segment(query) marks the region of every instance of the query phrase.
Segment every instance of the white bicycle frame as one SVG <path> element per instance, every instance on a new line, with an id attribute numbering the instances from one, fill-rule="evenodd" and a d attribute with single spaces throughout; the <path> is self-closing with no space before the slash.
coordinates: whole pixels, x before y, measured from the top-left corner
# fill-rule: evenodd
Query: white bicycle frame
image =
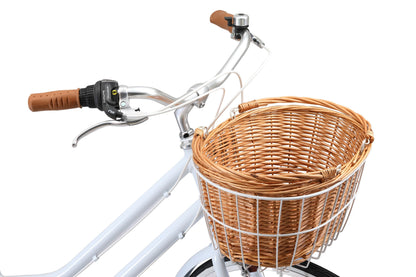
<path id="1" fill-rule="evenodd" d="M 64 266 L 56 271 L 49 273 L 37 275 L 22 275 L 19 277 L 71 277 L 76 276 L 94 262 L 98 260 L 107 250 L 131 230 L 149 214 L 162 201 L 170 195 L 170 193 L 180 180 L 189 173 L 193 173 L 191 160 L 192 154 L 192 149 L 186 149 L 184 157 L 174 166 L 126 210 L 100 234 L 92 241 L 77 255 Z M 155 239 L 134 258 L 116 275 L 117 277 L 138 276 L 142 274 L 146 269 L 175 243 L 184 237 L 185 233 L 197 222 L 201 219 L 202 213 L 200 199 L 193 204 Z M 219 276 L 228 276 L 221 254 L 210 245 L 193 256 L 182 268 L 176 276 L 184 276 L 197 265 L 206 260 L 212 258 Z"/>

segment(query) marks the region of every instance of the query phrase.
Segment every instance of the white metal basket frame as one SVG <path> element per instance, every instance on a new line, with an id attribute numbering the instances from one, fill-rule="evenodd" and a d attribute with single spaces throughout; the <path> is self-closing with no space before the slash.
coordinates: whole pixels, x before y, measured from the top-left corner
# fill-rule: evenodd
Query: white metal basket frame
<path id="1" fill-rule="evenodd" d="M 321 254 L 325 252 L 328 246 L 332 245 L 333 241 L 338 239 L 339 233 L 343 231 L 348 220 L 353 206 L 360 182 L 365 163 L 365 159 L 359 166 L 342 180 L 327 189 L 311 194 L 293 197 L 268 197 L 246 194 L 225 188 L 211 181 L 201 174 L 195 165 L 195 171 L 198 177 L 198 185 L 201 195 L 201 204 L 205 219 L 210 235 L 214 247 L 219 248 L 217 232 L 217 228 L 224 228 L 228 254 L 228 258 L 232 259 L 227 233 L 227 229 L 235 231 L 239 233 L 241 255 L 243 267 L 246 267 L 244 256 L 242 234 L 252 235 L 257 237 L 257 247 L 258 267 L 262 266 L 260 258 L 260 249 L 259 245 L 260 237 L 276 237 L 276 253 L 278 253 L 279 245 L 279 238 L 287 236 L 296 236 L 297 237 L 292 260 L 290 266 L 295 265 L 302 266 L 294 259 L 297 250 L 299 235 L 318 230 L 316 234 L 311 252 L 304 267 L 308 267 L 311 259 L 319 259 Z M 259 233 L 259 218 L 258 205 L 260 200 L 265 201 L 275 201 L 280 202 L 279 216 L 278 223 L 276 227 L 276 233 L 272 234 L 265 234 Z M 302 206 L 298 226 L 298 232 L 285 234 L 279 233 L 280 221 L 280 214 L 284 201 L 290 201 L 293 200 L 302 200 Z M 326 194 L 324 205 L 318 226 L 308 230 L 301 231 L 303 211 L 305 200 L 322 194 Z M 256 213 L 257 233 L 250 232 L 240 229 L 240 223 L 238 207 L 238 198 L 248 198 L 255 199 L 257 204 Z M 238 228 L 227 225 L 224 221 L 224 211 L 222 205 L 221 192 L 226 192 L 235 196 L 236 200 L 237 222 Z M 340 196 L 340 190 L 344 186 L 349 189 L 344 189 L 340 199 L 342 201 L 336 212 L 335 209 L 335 204 L 332 208 L 331 214 L 328 220 L 322 223 L 322 219 L 326 208 L 328 196 L 330 192 L 337 189 L 335 203 L 337 203 Z M 212 186 L 218 190 L 222 219 L 214 218 L 208 186 Z M 323 244 L 316 250 L 316 245 L 319 234 L 323 229 L 325 233 Z M 207 204 L 204 198 L 202 185 L 206 187 L 208 202 Z M 280 269 L 278 258 L 276 254 L 276 269 Z M 346 191 L 347 198 L 350 195 L 349 199 L 344 199 Z M 201 181 L 205 181 L 205 186 Z M 206 207 L 210 207 L 208 211 Z M 319 253 L 314 256 L 315 253 Z"/>

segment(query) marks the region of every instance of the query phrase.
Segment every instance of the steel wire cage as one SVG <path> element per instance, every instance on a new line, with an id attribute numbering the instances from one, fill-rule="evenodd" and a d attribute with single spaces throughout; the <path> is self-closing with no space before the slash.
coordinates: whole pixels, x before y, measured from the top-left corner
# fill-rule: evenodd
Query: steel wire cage
<path id="1" fill-rule="evenodd" d="M 327 101 L 308 98 L 290 97 L 281 97 L 258 100 L 239 105 L 240 114 L 222 123 L 208 134 L 204 134 L 203 130 L 197 128 L 193 141 L 194 163 L 198 179 L 202 206 L 213 243 L 227 257 L 246 266 L 272 267 L 279 268 L 295 265 L 319 257 L 338 236 L 347 223 L 361 179 L 366 159 L 374 139 L 370 124 L 363 117 L 347 108 Z"/>

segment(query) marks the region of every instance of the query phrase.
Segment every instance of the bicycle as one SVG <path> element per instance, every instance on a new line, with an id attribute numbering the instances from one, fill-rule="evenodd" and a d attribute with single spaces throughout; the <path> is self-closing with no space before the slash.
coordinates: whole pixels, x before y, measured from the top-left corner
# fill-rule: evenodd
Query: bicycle
<path id="1" fill-rule="evenodd" d="M 204 83 L 191 86 L 190 90 L 181 97 L 176 98 L 157 89 L 148 87 L 132 87 L 122 86 L 112 80 L 102 80 L 90 86 L 80 89 L 31 95 L 29 99 L 29 106 L 32 111 L 51 110 L 58 110 L 82 107 L 97 108 L 105 113 L 111 120 L 97 124 L 81 133 L 72 143 L 75 148 L 80 140 L 89 134 L 101 128 L 108 126 L 130 126 L 143 123 L 152 116 L 168 112 L 174 112 L 180 132 L 181 147 L 184 152 L 184 157 L 143 195 L 106 229 L 99 235 L 65 266 L 55 272 L 36 276 L 76 276 L 93 262 L 134 227 L 171 193 L 181 179 L 187 174 L 192 174 L 198 184 L 198 177 L 191 161 L 192 153 L 191 147 L 194 131 L 188 121 L 189 114 L 194 107 L 203 108 L 208 96 L 215 91 L 219 91 L 222 84 L 232 75 L 239 76 L 235 69 L 251 44 L 268 51 L 263 42 L 248 30 L 249 17 L 244 14 L 231 15 L 221 11 L 216 11 L 211 17 L 211 22 L 230 32 L 232 38 L 239 42 L 236 48 L 219 72 L 211 79 Z M 141 274 L 172 245 L 186 234 L 193 225 L 203 217 L 200 200 L 199 199 L 117 274 L 117 276 L 137 276 Z M 236 271 L 248 276 L 263 276 L 264 272 L 260 266 L 250 265 L 232 261 L 223 255 L 219 249 L 211 244 L 194 255 L 182 267 L 176 276 L 228 276 L 228 272 Z M 336 276 L 335 274 L 312 263 L 310 260 L 273 270 L 282 276 Z M 141 99 L 155 101 L 163 106 L 162 110 L 151 113 L 144 113 L 130 105 L 132 99 Z M 241 85 L 233 99 L 234 101 L 261 69 L 261 65 L 245 85 Z M 232 104 L 228 103 L 222 110 L 220 106 L 213 122 Z"/>

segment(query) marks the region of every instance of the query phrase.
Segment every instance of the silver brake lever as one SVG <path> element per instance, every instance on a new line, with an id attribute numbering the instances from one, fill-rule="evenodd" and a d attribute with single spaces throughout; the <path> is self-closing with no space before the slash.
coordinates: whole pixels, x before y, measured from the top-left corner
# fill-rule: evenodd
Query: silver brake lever
<path id="1" fill-rule="evenodd" d="M 82 132 L 73 140 L 72 147 L 76 148 L 78 144 L 81 139 L 94 132 L 102 128 L 109 126 L 131 126 L 139 124 L 145 122 L 148 118 L 149 117 L 144 117 L 140 119 L 133 121 L 123 121 L 109 120 L 101 122 L 90 127 Z"/>

